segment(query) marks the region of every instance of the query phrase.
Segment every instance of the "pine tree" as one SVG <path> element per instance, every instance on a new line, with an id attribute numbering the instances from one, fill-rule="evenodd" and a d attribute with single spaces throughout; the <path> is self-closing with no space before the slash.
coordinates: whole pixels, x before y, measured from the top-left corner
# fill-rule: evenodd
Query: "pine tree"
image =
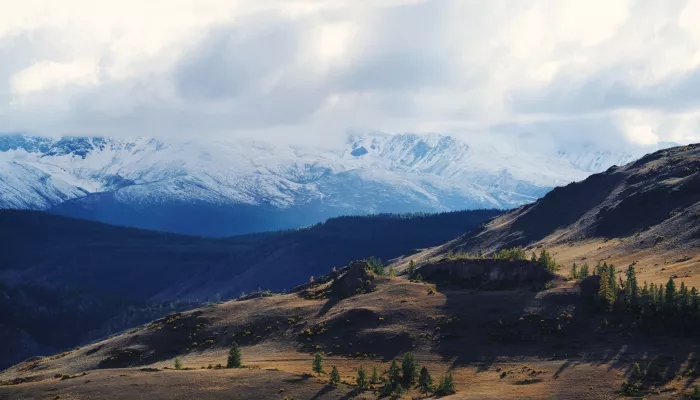
<path id="1" fill-rule="evenodd" d="M 698 290 L 694 287 L 693 286 L 690 292 L 690 299 L 691 309 L 693 313 L 697 313 L 699 311 L 700 307 L 700 297 L 698 294 Z"/>
<path id="2" fill-rule="evenodd" d="M 573 280 L 577 280 L 579 278 L 577 268 L 576 262 L 572 264 L 571 273 L 571 277 Z"/>
<path id="3" fill-rule="evenodd" d="M 323 359 L 321 354 L 319 353 L 315 353 L 314 359 L 312 363 L 312 371 L 319 375 L 325 372 L 323 368 Z"/>
<path id="4" fill-rule="evenodd" d="M 395 360 L 392 360 L 392 362 L 388 372 L 389 383 L 393 386 L 395 386 L 399 384 L 401 380 L 401 371 L 398 366 Z"/>
<path id="5" fill-rule="evenodd" d="M 412 258 L 409 262 L 408 268 L 407 271 L 409 279 L 412 279 L 414 276 L 416 272 L 416 267 L 415 262 Z"/>
<path id="6" fill-rule="evenodd" d="M 676 307 L 676 286 L 672 276 L 670 278 L 666 285 L 665 295 L 664 300 L 664 304 L 668 312 L 674 312 Z"/>
<path id="7" fill-rule="evenodd" d="M 334 386 L 337 386 L 340 382 L 340 377 L 339 372 L 336 366 L 333 366 L 329 377 L 329 383 Z"/>
<path id="8" fill-rule="evenodd" d="M 416 362 L 415 356 L 412 352 L 408 352 L 404 354 L 402 362 L 402 367 L 403 381 L 406 385 L 410 385 L 414 384 L 417 378 L 418 370 L 418 366 Z"/>
<path id="9" fill-rule="evenodd" d="M 179 370 L 183 368 L 182 362 L 181 361 L 179 357 L 176 357 L 174 360 L 174 368 L 177 370 Z"/>
<path id="10" fill-rule="evenodd" d="M 392 277 L 396 277 L 396 272 L 393 265 L 394 264 L 390 265 L 389 272 L 389 276 Z"/>
<path id="11" fill-rule="evenodd" d="M 634 265 L 629 265 L 629 266 L 626 272 L 626 280 L 625 287 L 626 299 L 628 306 L 634 306 L 638 305 L 638 299 L 639 291 L 635 268 Z"/>
<path id="12" fill-rule="evenodd" d="M 421 369 L 418 382 L 420 387 L 423 392 L 428 392 L 432 389 L 432 385 L 433 383 L 432 378 L 427 368 L 425 366 Z"/>
<path id="13" fill-rule="evenodd" d="M 359 388 L 363 389 L 367 387 L 368 382 L 367 381 L 367 376 L 363 366 L 360 366 L 357 372 L 357 375 L 356 382 Z"/>
<path id="14" fill-rule="evenodd" d="M 684 312 L 688 310 L 690 299 L 689 292 L 687 287 L 684 282 L 681 282 L 681 285 L 679 290 L 678 297 L 680 309 Z"/>
<path id="15" fill-rule="evenodd" d="M 373 384 L 378 384 L 380 380 L 379 377 L 378 371 L 376 367 L 377 366 L 374 366 L 372 371 L 372 375 L 370 379 L 370 383 Z"/>
<path id="16" fill-rule="evenodd" d="M 584 265 L 580 268 L 579 275 L 580 279 L 584 279 L 588 277 L 590 275 L 588 263 L 584 263 Z"/>
<path id="17" fill-rule="evenodd" d="M 227 368 L 240 368 L 242 365 L 242 356 L 238 345 L 234 342 L 229 352 L 227 362 Z"/>
<path id="18" fill-rule="evenodd" d="M 644 285 L 641 291 L 641 296 L 645 298 L 647 298 L 649 295 L 649 289 L 647 281 L 644 281 Z"/>

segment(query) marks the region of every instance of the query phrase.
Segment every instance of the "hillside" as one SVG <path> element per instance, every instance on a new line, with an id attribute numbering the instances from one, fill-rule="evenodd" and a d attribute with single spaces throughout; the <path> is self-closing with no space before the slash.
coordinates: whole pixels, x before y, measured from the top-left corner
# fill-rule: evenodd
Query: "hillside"
<path id="1" fill-rule="evenodd" d="M 392 360 L 399 360 L 407 352 L 414 352 L 416 361 L 430 370 L 435 381 L 449 370 L 456 381 L 457 394 L 451 398 L 490 399 L 514 398 L 601 399 L 617 398 L 619 391 L 635 380 L 634 363 L 641 364 L 645 372 L 639 395 L 658 394 L 661 399 L 688 393 L 697 376 L 697 341 L 691 336 L 641 330 L 628 322 L 608 325 L 611 315 L 595 312 L 581 285 L 547 277 L 528 261 L 465 260 L 423 265 L 418 271 L 428 275 L 443 268 L 484 271 L 470 276 L 479 288 L 452 283 L 439 284 L 374 275 L 364 263 L 355 263 L 289 293 L 210 305 L 189 312 L 175 313 L 134 330 L 57 356 L 29 360 L 0 373 L 0 396 L 31 399 L 49 396 L 83 399 L 99 396 L 110 399 L 180 397 L 211 399 L 242 398 L 379 398 L 383 383 L 372 384 L 368 390 L 358 389 L 354 379 L 360 366 L 370 373 L 375 367 L 383 380 Z M 323 355 L 325 372 L 337 365 L 343 382 L 336 387 L 328 385 L 328 375 L 312 375 L 311 362 L 318 351 Z M 227 352 L 235 341 L 240 346 L 245 368 L 218 368 L 226 364 Z M 421 395 L 411 386 L 402 399 Z M 181 360 L 182 370 L 173 369 L 175 358 Z M 549 281 L 544 291 L 533 287 Z"/>
<path id="2" fill-rule="evenodd" d="M 125 329 L 181 307 L 221 298 L 229 298 L 261 288 L 283 290 L 308 281 L 310 276 L 327 274 L 334 266 L 342 266 L 351 260 L 373 256 L 388 259 L 448 240 L 476 227 L 496 215 L 498 211 L 486 210 L 419 215 L 386 215 L 336 218 L 305 229 L 216 239 L 186 236 L 119 227 L 36 212 L 3 210 L 0 214 L 0 243 L 4 244 L 0 257 L 0 339 L 0 366 L 18 361 L 29 354 L 57 351 Z M 46 323 L 54 326 L 51 335 L 46 334 Z"/>
<path id="3" fill-rule="evenodd" d="M 313 224 L 335 216 L 412 212 L 440 212 L 465 209 L 492 208 L 507 209 L 533 201 L 555 186 L 582 179 L 611 165 L 629 161 L 635 156 L 626 152 L 587 148 L 581 151 L 539 154 L 502 144 L 486 143 L 436 134 L 369 134 L 349 136 L 337 144 L 290 146 L 250 140 L 186 142 L 145 138 L 130 140 L 99 137 L 67 137 L 59 139 L 18 135 L 0 136 L 0 208 L 47 210 L 57 214 L 140 228 L 180 233 L 222 237 L 237 234 L 294 228 Z"/>
<path id="4" fill-rule="evenodd" d="M 444 245 L 424 252 L 416 258 L 428 258 L 448 252 L 479 252 L 490 253 L 498 249 L 519 246 L 530 248 L 546 246 L 567 269 L 573 262 L 594 264 L 600 259 L 622 267 L 635 262 L 643 279 L 661 282 L 674 275 L 681 277 L 696 285 L 700 284 L 700 265 L 697 253 L 700 243 L 700 145 L 690 145 L 658 151 L 621 167 L 613 167 L 602 173 L 595 174 L 584 180 L 554 189 L 538 201 L 503 214 L 482 227 Z"/>

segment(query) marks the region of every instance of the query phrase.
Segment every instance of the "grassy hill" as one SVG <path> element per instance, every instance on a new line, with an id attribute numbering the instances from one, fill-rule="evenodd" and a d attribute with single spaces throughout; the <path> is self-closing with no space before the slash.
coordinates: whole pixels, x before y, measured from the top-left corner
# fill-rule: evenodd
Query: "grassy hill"
<path id="1" fill-rule="evenodd" d="M 305 229 L 216 239 L 186 236 L 126 228 L 30 211 L 2 210 L 0 214 L 0 333 L 0 367 L 32 355 L 55 352 L 120 331 L 173 311 L 214 299 L 235 297 L 258 288 L 283 290 L 308 281 L 310 276 L 328 273 L 335 265 L 342 266 L 352 260 L 372 256 L 389 259 L 422 247 L 433 246 L 476 227 L 499 212 L 490 210 L 418 215 L 386 215 L 336 218 Z"/>

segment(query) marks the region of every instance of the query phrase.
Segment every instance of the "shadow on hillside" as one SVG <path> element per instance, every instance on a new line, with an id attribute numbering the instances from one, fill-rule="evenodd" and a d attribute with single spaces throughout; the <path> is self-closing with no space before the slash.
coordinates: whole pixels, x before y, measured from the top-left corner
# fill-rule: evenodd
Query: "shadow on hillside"
<path id="1" fill-rule="evenodd" d="M 686 379 L 685 388 L 691 387 L 700 376 L 700 359 L 696 355 L 700 348 L 693 338 L 627 332 L 618 327 L 603 326 L 605 315 L 591 314 L 580 296 L 573 290 L 556 290 L 538 293 L 524 288 L 496 291 L 468 290 L 440 286 L 439 291 L 446 296 L 442 316 L 433 327 L 433 349 L 454 367 L 475 366 L 477 373 L 485 372 L 506 359 L 514 364 L 527 365 L 529 360 L 562 361 L 551 376 L 556 379 L 577 366 L 586 365 L 622 371 L 629 381 L 639 382 L 648 388 L 665 384 L 679 377 Z M 634 362 L 639 364 L 643 377 L 636 376 Z"/>

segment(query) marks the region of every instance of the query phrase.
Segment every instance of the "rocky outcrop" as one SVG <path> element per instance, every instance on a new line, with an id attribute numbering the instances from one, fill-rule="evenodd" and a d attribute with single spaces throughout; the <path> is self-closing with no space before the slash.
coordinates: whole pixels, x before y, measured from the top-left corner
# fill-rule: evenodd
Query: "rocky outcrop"
<path id="1" fill-rule="evenodd" d="M 483 288 L 496 288 L 509 287 L 524 284 L 534 284 L 541 287 L 548 281 L 554 279 L 554 275 L 531 261 L 524 260 L 520 261 L 513 261 L 486 259 L 443 259 L 436 262 L 421 266 L 417 271 L 425 280 L 438 283 L 472 286 Z"/>
<path id="2" fill-rule="evenodd" d="M 332 296 L 339 298 L 346 298 L 356 294 L 371 292 L 372 283 L 374 279 L 374 274 L 371 272 L 369 264 L 365 261 L 354 261 L 348 265 L 344 273 L 334 280 L 330 287 Z"/>

